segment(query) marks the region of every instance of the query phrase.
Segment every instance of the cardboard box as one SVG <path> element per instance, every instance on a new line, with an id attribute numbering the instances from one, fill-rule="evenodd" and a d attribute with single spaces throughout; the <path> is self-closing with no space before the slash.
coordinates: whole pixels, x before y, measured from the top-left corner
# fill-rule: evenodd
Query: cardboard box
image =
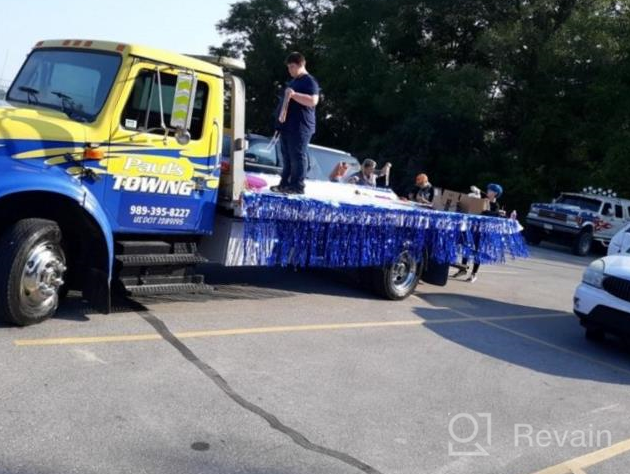
<path id="1" fill-rule="evenodd" d="M 490 204 L 488 199 L 482 198 L 471 197 L 467 195 L 463 195 L 460 201 L 460 205 L 462 212 L 470 214 L 481 214 L 485 211 L 490 209 Z"/>
<path id="2" fill-rule="evenodd" d="M 437 210 L 449 212 L 459 212 L 471 214 L 482 214 L 484 211 L 489 210 L 489 201 L 486 199 L 482 199 L 469 196 L 465 194 L 450 190 L 436 190 L 436 192 L 433 203 L 433 208 Z"/>
<path id="3" fill-rule="evenodd" d="M 457 212 L 459 208 L 459 204 L 462 194 L 454 191 L 448 190 L 440 190 L 436 190 L 433 202 L 433 208 L 437 210 L 451 212 Z"/>

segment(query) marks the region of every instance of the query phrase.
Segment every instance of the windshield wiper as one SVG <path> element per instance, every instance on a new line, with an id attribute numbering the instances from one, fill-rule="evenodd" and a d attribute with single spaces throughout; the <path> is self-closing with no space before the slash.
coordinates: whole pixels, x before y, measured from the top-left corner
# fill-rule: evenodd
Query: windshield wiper
<path id="1" fill-rule="evenodd" d="M 74 100 L 68 95 L 62 92 L 56 91 L 51 91 L 51 94 L 55 95 L 61 99 L 62 106 L 62 110 L 68 117 L 72 119 L 74 114 L 78 118 L 84 120 L 84 117 L 80 116 L 75 106 Z"/>
<path id="2" fill-rule="evenodd" d="M 52 91 L 51 93 L 56 96 L 62 99 L 63 100 L 67 100 L 72 101 L 72 98 L 66 94 L 58 91 Z"/>
<path id="3" fill-rule="evenodd" d="M 33 98 L 34 103 L 38 105 L 39 101 L 36 94 L 40 94 L 38 90 L 30 87 L 24 86 L 19 86 L 18 88 L 21 92 L 25 92 L 27 95 L 27 103 L 31 105 L 31 101 Z"/>

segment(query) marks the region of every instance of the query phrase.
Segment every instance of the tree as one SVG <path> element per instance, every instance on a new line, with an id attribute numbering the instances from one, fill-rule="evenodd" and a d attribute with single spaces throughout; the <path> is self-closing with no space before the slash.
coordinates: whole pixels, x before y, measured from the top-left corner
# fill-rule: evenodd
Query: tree
<path id="1" fill-rule="evenodd" d="M 524 211 L 532 200 L 547 199 L 560 191 L 575 190 L 591 184 L 630 194 L 628 151 L 630 147 L 630 0 L 462 0 L 454 3 L 441 0 L 333 0 L 327 1 L 243 0 L 233 4 L 229 17 L 218 26 L 228 39 L 217 51 L 245 58 L 249 66 L 244 76 L 248 85 L 248 127 L 255 131 L 270 133 L 271 115 L 276 105 L 276 89 L 288 78 L 282 61 L 288 51 L 298 49 L 307 56 L 309 70 L 319 79 L 323 94 L 318 110 L 317 143 L 335 146 L 364 157 L 394 161 L 393 184 L 401 192 L 420 170 L 429 173 L 436 185 L 462 190 L 494 180 L 505 185 L 507 205 Z"/>
<path id="2" fill-rule="evenodd" d="M 245 60 L 247 67 L 243 74 L 247 89 L 247 126 L 249 130 L 269 134 L 273 125 L 273 113 L 277 106 L 280 90 L 288 78 L 284 60 L 290 51 L 299 50 L 308 58 L 309 67 L 316 62 L 315 39 L 319 32 L 320 20 L 329 6 L 329 2 L 322 0 L 310 1 L 260 0 L 242 1 L 232 4 L 228 17 L 218 24 L 219 31 L 229 37 L 220 47 L 210 47 L 210 53 L 235 57 L 241 57 Z"/>

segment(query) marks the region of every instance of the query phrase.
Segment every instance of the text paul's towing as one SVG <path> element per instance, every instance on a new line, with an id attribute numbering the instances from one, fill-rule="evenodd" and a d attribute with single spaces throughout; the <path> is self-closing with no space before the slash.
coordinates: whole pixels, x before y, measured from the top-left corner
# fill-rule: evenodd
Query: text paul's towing
<path id="1" fill-rule="evenodd" d="M 6 95 L 7 105 L 0 108 L 0 317 L 21 326 L 37 322 L 55 314 L 60 296 L 68 289 L 79 290 L 94 307 L 108 313 L 114 291 L 129 295 L 200 291 L 205 282 L 196 269 L 200 263 L 215 262 L 230 266 L 279 265 L 370 268 L 361 272 L 386 298 L 401 299 L 413 292 L 419 279 L 444 285 L 449 261 L 461 254 L 475 254 L 485 262 L 501 261 L 506 254 L 521 255 L 524 251 L 516 225 L 496 219 L 419 210 L 392 200 L 393 193 L 334 183 L 308 182 L 306 197 L 278 196 L 253 185 L 267 178 L 245 175 L 244 83 L 230 71 L 245 67 L 238 61 L 221 58 L 191 57 L 133 45 L 85 40 L 40 41 L 31 52 Z M 227 159 L 221 159 L 223 136 L 230 137 L 231 151 Z M 229 98 L 229 114 L 224 115 L 224 100 Z"/>

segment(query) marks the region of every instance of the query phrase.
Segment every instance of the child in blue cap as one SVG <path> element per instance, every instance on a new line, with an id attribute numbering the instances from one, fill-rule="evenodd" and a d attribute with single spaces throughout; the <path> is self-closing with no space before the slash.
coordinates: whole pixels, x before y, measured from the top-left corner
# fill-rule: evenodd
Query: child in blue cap
<path id="1" fill-rule="evenodd" d="M 497 200 L 503 193 L 503 189 L 501 185 L 494 183 L 490 183 L 487 187 L 486 196 L 489 201 L 489 210 L 483 212 L 482 215 L 505 217 L 505 211 L 500 208 Z M 477 274 L 480 267 L 480 261 L 475 257 L 471 275 L 467 278 L 466 282 L 474 283 L 477 279 Z M 468 258 L 463 258 L 461 267 L 458 272 L 453 275 L 453 279 L 467 274 L 468 268 Z M 478 236 L 475 239 L 475 248 L 479 247 Z"/>

